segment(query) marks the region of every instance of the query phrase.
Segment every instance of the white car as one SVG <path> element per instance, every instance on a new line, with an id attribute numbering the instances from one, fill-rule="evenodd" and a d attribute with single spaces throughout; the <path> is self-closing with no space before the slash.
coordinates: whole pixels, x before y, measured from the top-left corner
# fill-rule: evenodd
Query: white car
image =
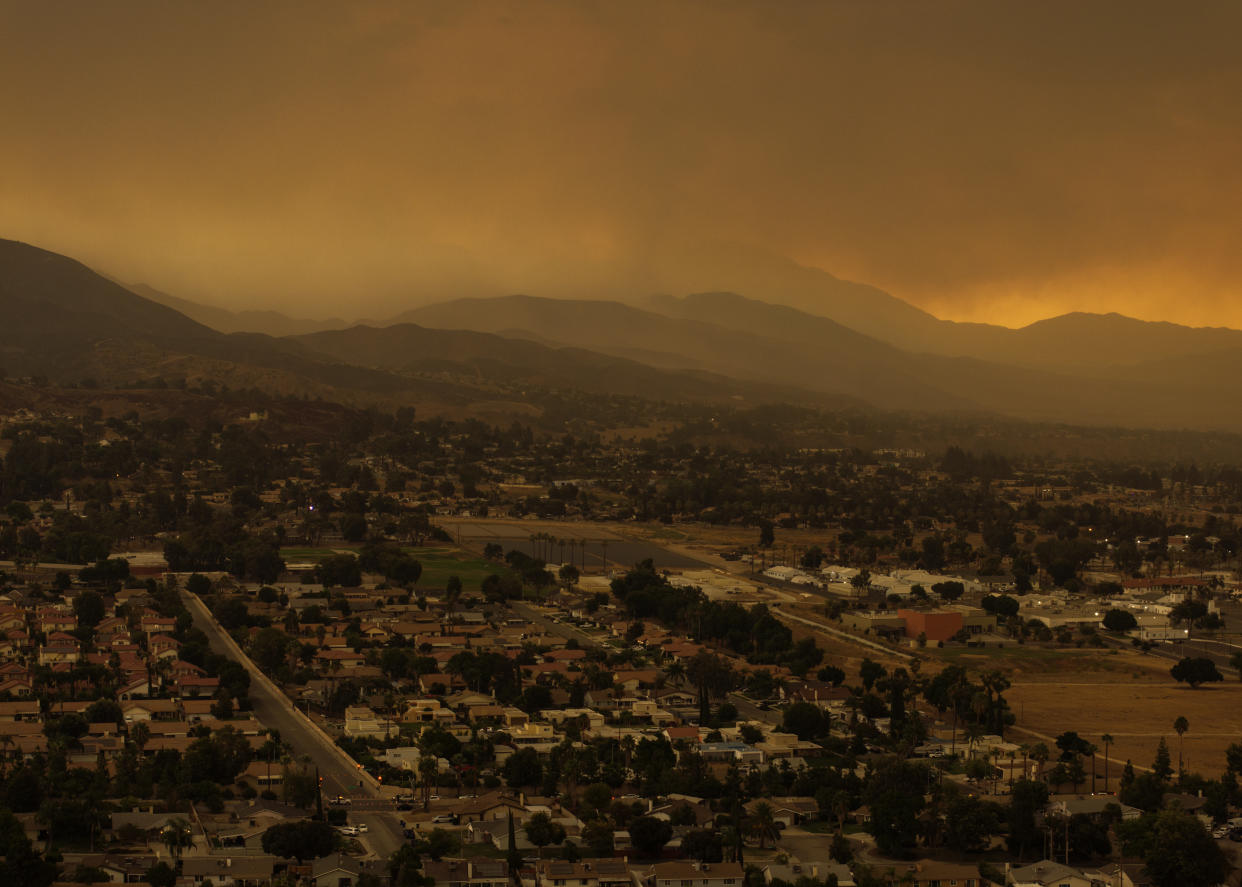
<path id="1" fill-rule="evenodd" d="M 341 834 L 348 836 L 357 836 L 359 833 L 358 827 L 346 825 L 339 828 Z"/>
<path id="2" fill-rule="evenodd" d="M 360 823 L 355 826 L 356 830 L 359 834 L 364 834 L 368 832 L 368 826 L 364 823 Z"/>

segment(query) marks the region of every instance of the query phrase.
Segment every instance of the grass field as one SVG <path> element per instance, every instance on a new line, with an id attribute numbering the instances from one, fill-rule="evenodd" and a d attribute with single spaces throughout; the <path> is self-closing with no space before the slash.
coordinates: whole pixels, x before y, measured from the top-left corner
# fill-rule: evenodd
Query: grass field
<path id="1" fill-rule="evenodd" d="M 449 576 L 455 575 L 460 578 L 466 591 L 477 591 L 485 577 L 494 573 L 502 574 L 507 572 L 505 565 L 487 561 L 455 548 L 447 547 L 409 547 L 402 549 L 421 561 L 423 570 L 417 588 L 443 588 Z"/>
<path id="2" fill-rule="evenodd" d="M 1149 665 L 1152 660 L 1139 658 L 1127 651 L 1093 648 L 1061 648 L 1032 645 L 1015 645 L 985 649 L 954 646 L 929 651 L 931 658 L 947 664 L 957 664 L 972 670 L 986 670 L 999 669 L 1013 678 L 1029 678 L 1037 675 L 1054 676 L 1076 676 L 1084 673 L 1108 675 L 1110 679 L 1149 679 L 1156 675 L 1167 677 L 1167 667 L 1152 672 Z"/>
<path id="3" fill-rule="evenodd" d="M 468 592 L 478 590 L 483 579 L 489 574 L 507 572 L 507 566 L 487 561 L 474 555 L 451 546 L 423 546 L 419 547 L 404 547 L 403 550 L 419 560 L 423 568 L 422 574 L 416 587 L 425 590 L 442 589 L 450 575 L 457 575 L 462 581 L 464 589 Z M 349 546 L 332 547 L 290 547 L 281 549 L 282 557 L 288 562 L 314 562 L 340 551 L 348 550 Z"/>
<path id="4" fill-rule="evenodd" d="M 330 548 L 286 547 L 281 549 L 281 556 L 287 561 L 316 561 L 334 552 Z"/>

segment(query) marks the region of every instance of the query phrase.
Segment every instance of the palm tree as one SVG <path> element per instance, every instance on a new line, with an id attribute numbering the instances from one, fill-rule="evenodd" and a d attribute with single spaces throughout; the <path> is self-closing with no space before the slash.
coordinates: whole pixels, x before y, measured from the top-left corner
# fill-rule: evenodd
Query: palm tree
<path id="1" fill-rule="evenodd" d="M 564 751 L 560 764 L 561 778 L 564 783 L 567 802 L 570 810 L 574 812 L 577 808 L 577 795 L 576 791 L 579 778 L 582 772 L 582 761 L 574 748 L 570 745 Z"/>
<path id="2" fill-rule="evenodd" d="M 182 847 L 192 846 L 192 833 L 189 822 L 181 818 L 174 818 L 169 820 L 161 833 L 161 838 L 164 844 L 168 847 L 170 854 L 174 861 L 180 856 Z"/>
<path id="3" fill-rule="evenodd" d="M 438 765 L 435 757 L 425 753 L 419 760 L 418 767 L 419 775 L 422 782 L 423 796 L 423 806 L 424 812 L 428 812 L 432 785 L 438 770 Z"/>
<path id="4" fill-rule="evenodd" d="M 986 733 L 985 727 L 979 723 L 972 722 L 968 724 L 965 732 L 968 743 L 968 757 L 973 757 L 973 748 L 976 742 L 983 737 Z"/>
<path id="5" fill-rule="evenodd" d="M 1189 728 L 1188 720 L 1184 716 L 1180 716 L 1173 722 L 1173 727 L 1179 738 L 1179 757 L 1178 770 L 1179 780 L 1183 772 L 1183 756 L 1182 752 L 1183 742 L 1182 738 Z"/>
<path id="6" fill-rule="evenodd" d="M 446 622 L 450 624 L 452 623 L 454 613 L 463 590 L 461 579 L 455 575 L 451 575 L 446 582 L 446 593 L 445 602 Z"/>
<path id="7" fill-rule="evenodd" d="M 130 737 L 141 755 L 150 737 L 150 731 L 148 726 L 144 722 L 140 722 L 133 725 L 130 729 Z"/>
<path id="8" fill-rule="evenodd" d="M 1036 775 L 1037 776 L 1043 772 L 1043 768 L 1050 756 L 1050 752 L 1046 744 L 1042 743 L 1037 743 L 1030 751 L 1030 757 L 1038 764 Z"/>
<path id="9" fill-rule="evenodd" d="M 850 810 L 851 796 L 846 790 L 837 790 L 831 797 L 831 808 L 833 813 L 836 817 L 838 826 L 837 830 L 838 834 L 843 834 L 845 820 Z"/>
<path id="10" fill-rule="evenodd" d="M 1102 734 L 1101 740 L 1104 745 L 1105 769 L 1105 793 L 1109 793 L 1109 749 L 1114 740 L 1110 733 Z"/>
<path id="11" fill-rule="evenodd" d="M 625 757 L 625 764 L 627 772 L 631 770 L 632 758 L 633 753 L 636 749 L 637 745 L 636 741 L 632 735 L 627 733 L 620 741 L 620 745 Z"/>
<path id="12" fill-rule="evenodd" d="M 752 808 L 750 815 L 749 829 L 759 841 L 759 850 L 766 849 L 766 842 L 770 839 L 774 841 L 780 836 L 774 814 L 774 809 L 771 804 L 761 801 Z"/>

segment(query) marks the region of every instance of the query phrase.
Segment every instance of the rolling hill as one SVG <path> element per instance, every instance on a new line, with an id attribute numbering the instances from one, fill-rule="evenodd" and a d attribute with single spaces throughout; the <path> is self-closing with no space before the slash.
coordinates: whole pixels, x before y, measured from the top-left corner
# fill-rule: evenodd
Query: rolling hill
<path id="1" fill-rule="evenodd" d="M 508 338 L 495 334 L 464 330 L 430 329 L 406 322 L 380 328 L 359 325 L 345 330 L 322 332 L 296 337 L 301 345 L 345 363 L 407 373 L 464 372 L 492 382 L 535 386 L 548 389 L 573 389 L 590 393 L 615 394 L 669 401 L 728 401 L 736 404 L 782 402 L 843 407 L 864 405 L 857 399 L 783 385 L 741 380 L 703 371 L 662 369 L 633 360 L 579 348 L 546 345 L 523 338 Z"/>

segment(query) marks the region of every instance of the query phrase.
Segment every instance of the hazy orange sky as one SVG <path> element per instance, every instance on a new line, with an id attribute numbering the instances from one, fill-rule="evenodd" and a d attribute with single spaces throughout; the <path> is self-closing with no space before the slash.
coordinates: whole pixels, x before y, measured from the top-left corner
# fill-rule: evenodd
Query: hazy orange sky
<path id="1" fill-rule="evenodd" d="M 1242 326 L 1242 101 L 1242 3 L 1036 2 L 495 2 L 11 2 L 0 0 L 0 234 L 75 256 L 119 278 L 229 307 L 271 307 L 306 316 L 380 316 L 444 296 L 512 293 L 622 297 L 740 287 L 753 297 L 781 301 L 773 270 L 789 260 L 876 285 L 942 316 L 1017 324 L 1069 310 L 1118 311 L 1146 318 Z"/>

